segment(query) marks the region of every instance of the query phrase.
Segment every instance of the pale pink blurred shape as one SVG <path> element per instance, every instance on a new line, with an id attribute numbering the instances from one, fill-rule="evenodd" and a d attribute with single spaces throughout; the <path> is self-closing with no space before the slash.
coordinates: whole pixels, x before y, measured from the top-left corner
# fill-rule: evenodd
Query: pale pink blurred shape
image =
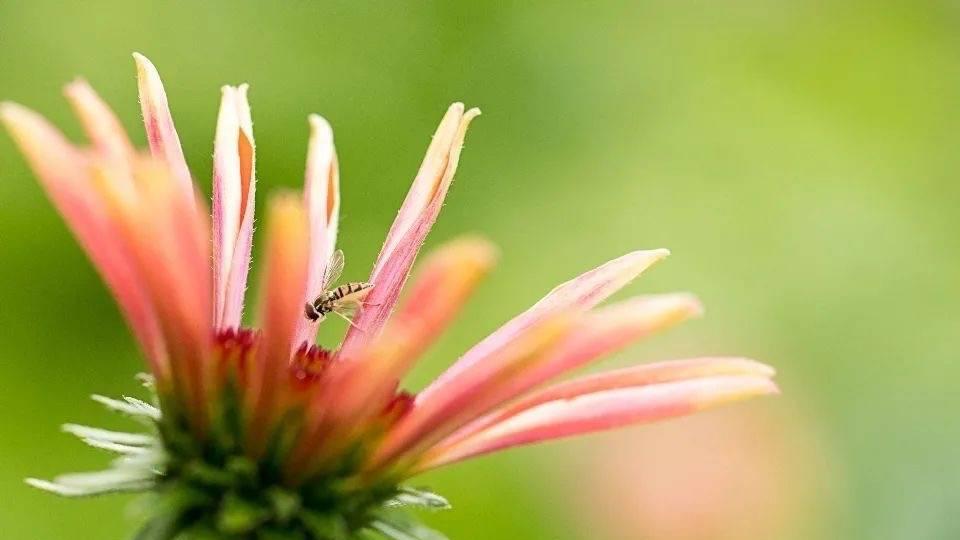
<path id="1" fill-rule="evenodd" d="M 223 86 L 214 150 L 212 230 L 213 250 L 214 324 L 216 328 L 238 328 L 241 324 L 252 247 L 255 201 L 255 147 L 250 109 L 247 99 L 247 84 L 237 87 Z"/>
<path id="2" fill-rule="evenodd" d="M 341 358 L 350 359 L 379 334 L 393 310 L 419 250 L 439 213 L 456 171 L 466 131 L 472 120 L 481 113 L 477 108 L 466 110 L 462 103 L 454 103 L 448 110 L 440 124 L 428 149 L 420 169 L 388 234 L 368 281 L 376 285 L 366 300 L 367 307 L 360 312 L 346 336 L 339 352 Z"/>
<path id="3" fill-rule="evenodd" d="M 574 485 L 554 489 L 590 540 L 777 540 L 835 537 L 818 522 L 819 513 L 835 504 L 837 481 L 843 474 L 827 458 L 823 438 L 812 428 L 801 413 L 778 406 L 763 408 L 734 407 L 660 425 L 603 435 L 585 445 L 574 445 L 555 466 L 564 470 L 569 466 L 583 472 Z"/>
<path id="4" fill-rule="evenodd" d="M 121 161 L 128 161 L 134 153 L 134 148 L 120 122 L 109 107 L 96 93 L 85 80 L 79 79 L 67 85 L 64 92 L 81 122 L 87 135 L 94 147 L 102 156 Z"/>
<path id="5" fill-rule="evenodd" d="M 336 248 L 339 220 L 340 198 L 340 179 L 332 129 L 327 121 L 318 114 L 309 116 L 310 134 L 306 164 L 304 191 L 309 224 L 310 253 L 306 289 L 302 303 L 308 303 L 321 293 L 324 287 L 336 285 L 322 283 L 329 262 Z M 293 345 L 298 348 L 304 342 L 310 345 L 314 343 L 317 325 L 302 316 L 297 323 Z"/>

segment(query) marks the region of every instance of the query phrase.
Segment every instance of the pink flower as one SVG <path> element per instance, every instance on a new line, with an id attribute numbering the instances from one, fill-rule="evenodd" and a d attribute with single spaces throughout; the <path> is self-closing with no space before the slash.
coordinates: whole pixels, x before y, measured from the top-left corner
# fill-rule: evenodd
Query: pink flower
<path id="1" fill-rule="evenodd" d="M 312 115 L 304 192 L 275 194 L 268 205 L 265 270 L 257 316 L 259 331 L 241 325 L 254 230 L 255 146 L 246 85 L 223 88 L 214 148 L 212 215 L 192 182 L 158 72 L 146 58 L 135 54 L 149 154 L 134 148 L 112 112 L 83 80 L 68 85 L 66 92 L 90 140 L 89 146 L 77 147 L 37 114 L 16 104 L 3 104 L 0 114 L 43 186 L 115 296 L 148 361 L 157 408 L 139 400 L 103 401 L 113 408 L 149 418 L 155 438 L 71 427 L 88 442 L 122 452 L 126 460 L 105 473 L 70 475 L 35 484 L 70 496 L 107 491 L 201 487 L 218 495 L 189 511 L 205 517 L 197 527 L 238 534 L 263 526 L 312 530 L 307 515 L 320 515 L 348 532 L 368 527 L 390 536 L 392 530 L 418 530 L 390 512 L 396 501 L 430 504 L 443 499 L 397 486 L 418 472 L 510 447 L 688 414 L 728 401 L 777 392 L 771 368 L 750 360 L 708 358 L 648 365 L 558 383 L 558 378 L 650 334 L 701 313 L 698 299 L 688 294 L 640 296 L 603 307 L 597 306 L 669 253 L 662 249 L 628 253 L 564 283 L 468 351 L 425 390 L 411 396 L 398 385 L 423 352 L 451 322 L 498 257 L 489 241 L 470 236 L 449 242 L 427 257 L 402 303 L 398 301 L 424 239 L 437 218 L 456 171 L 467 127 L 480 112 L 454 103 L 445 114 L 367 281 L 373 285 L 339 348 L 328 349 L 315 344 L 316 325 L 304 316 L 303 306 L 324 291 L 323 277 L 336 249 L 340 184 L 332 131 L 324 119 Z M 225 526 L 222 514 L 225 503 L 240 497 L 257 518 Z M 265 499 L 277 490 L 296 500 L 299 514 L 287 516 Z M 253 490 L 240 490 L 239 470 L 255 479 Z M 225 476 L 193 474 L 200 466 Z"/>

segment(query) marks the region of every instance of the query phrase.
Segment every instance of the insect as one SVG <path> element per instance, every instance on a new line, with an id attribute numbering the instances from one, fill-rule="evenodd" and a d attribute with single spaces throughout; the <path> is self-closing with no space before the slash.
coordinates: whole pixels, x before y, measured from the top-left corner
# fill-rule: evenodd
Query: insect
<path id="1" fill-rule="evenodd" d="M 325 270 L 321 282 L 322 292 L 311 302 L 307 303 L 304 310 L 306 318 L 314 322 L 321 321 L 330 313 L 334 313 L 343 318 L 353 326 L 352 317 L 364 304 L 364 300 L 374 285 L 367 282 L 349 282 L 341 285 L 334 289 L 327 289 L 331 284 L 339 278 L 343 270 L 345 261 L 344 255 L 341 250 L 336 250 L 331 257 L 330 261 Z"/>

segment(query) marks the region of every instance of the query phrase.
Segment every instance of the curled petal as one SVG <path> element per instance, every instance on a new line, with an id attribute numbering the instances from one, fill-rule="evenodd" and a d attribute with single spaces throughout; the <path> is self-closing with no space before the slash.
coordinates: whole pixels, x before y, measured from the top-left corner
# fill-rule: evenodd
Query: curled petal
<path id="1" fill-rule="evenodd" d="M 764 375 L 747 374 L 714 376 L 631 387 L 619 387 L 546 402 L 519 413 L 441 452 L 433 453 L 415 469 L 421 471 L 503 449 L 571 436 L 606 430 L 630 424 L 651 422 L 690 414 L 704 409 L 755 396 L 778 393 L 778 387 Z"/>
<path id="2" fill-rule="evenodd" d="M 92 261 L 116 299 L 127 321 L 145 352 L 152 369 L 161 383 L 166 379 L 167 370 L 163 340 L 150 298 L 142 288 L 134 260 L 115 231 L 117 225 L 110 215 L 105 204 L 91 184 L 89 158 L 69 143 L 58 130 L 33 111 L 12 103 L 0 104 L 0 118 L 4 122 L 35 172 L 42 186 Z"/>
<path id="3" fill-rule="evenodd" d="M 571 314 L 559 313 L 531 327 L 462 376 L 450 381 L 444 392 L 435 394 L 428 399 L 421 399 L 422 395 L 417 397 L 411 410 L 395 425 L 373 457 L 371 467 L 376 468 L 407 453 L 413 453 L 426 448 L 445 437 L 465 423 L 489 411 L 502 402 L 503 397 L 498 390 L 518 372 L 527 369 L 533 364 L 549 357 L 558 344 L 569 332 L 575 321 Z"/>
<path id="4" fill-rule="evenodd" d="M 192 180 L 171 115 L 166 94 L 158 72 L 152 63 L 144 56 L 138 53 L 133 53 L 138 72 L 138 86 L 141 106 L 148 142 L 153 156 L 167 163 L 180 190 L 184 197 L 191 199 L 194 195 Z"/>
<path id="5" fill-rule="evenodd" d="M 371 308 L 363 311 L 355 321 L 355 326 L 349 330 L 340 353 L 341 358 L 350 358 L 379 333 L 393 309 L 419 250 L 438 215 L 455 173 L 466 132 L 471 121 L 480 114 L 479 109 L 464 110 L 463 104 L 455 103 L 449 109 L 437 130 L 419 171 L 381 250 L 369 281 L 376 285 L 368 299 Z"/>
<path id="6" fill-rule="evenodd" d="M 309 222 L 310 250 L 307 287 L 303 303 L 311 301 L 326 284 L 322 283 L 325 272 L 335 248 L 337 239 L 340 203 L 339 172 L 332 131 L 327 121 L 318 115 L 310 115 L 309 120 L 311 130 L 306 166 L 304 193 Z M 315 337 L 315 325 L 303 317 L 299 322 L 294 340 L 295 347 L 305 342 L 312 344 Z"/>
<path id="7" fill-rule="evenodd" d="M 418 401 L 427 402 L 446 392 L 448 388 L 477 368 L 479 364 L 515 339 L 533 325 L 559 313 L 586 311 L 616 292 L 653 264 L 670 254 L 666 249 L 633 252 L 609 262 L 557 287 L 528 310 L 510 321 L 469 350 L 454 365 L 438 378 L 418 396 Z"/>
<path id="8" fill-rule="evenodd" d="M 263 282 L 260 317 L 263 336 L 259 345 L 251 379 L 257 386 L 252 389 L 248 401 L 252 408 L 251 426 L 247 434 L 247 440 L 255 452 L 262 450 L 267 438 L 267 430 L 277 413 L 278 389 L 290 360 L 291 345 L 297 320 L 302 316 L 302 302 L 308 258 L 308 242 L 306 214 L 301 199 L 291 194 L 283 194 L 270 200 L 268 238 L 266 252 L 267 265 Z"/>
<path id="9" fill-rule="evenodd" d="M 367 409 L 376 412 L 383 409 L 385 399 L 392 395 L 398 383 L 428 346 L 432 344 L 458 313 L 475 288 L 492 267 L 497 257 L 497 250 L 490 242 L 478 237 L 465 237 L 453 241 L 441 247 L 428 258 L 401 308 L 391 319 L 384 331 L 356 362 L 342 362 L 337 365 L 329 393 L 338 396 L 331 406 L 335 416 L 349 422 L 364 414 L 360 410 Z"/>
<path id="10" fill-rule="evenodd" d="M 103 156 L 124 161 L 131 159 L 134 153 L 134 149 L 122 125 L 110 108 L 96 93 L 85 80 L 79 79 L 69 84 L 65 89 L 65 94 L 82 124 L 93 145 Z"/>
<path id="11" fill-rule="evenodd" d="M 246 97 L 247 85 L 238 87 L 223 87 L 214 153 L 213 190 L 213 236 L 215 315 L 215 327 L 220 328 L 235 328 L 240 326 L 250 262 L 253 232 L 255 193 L 255 149 L 249 105 Z"/>

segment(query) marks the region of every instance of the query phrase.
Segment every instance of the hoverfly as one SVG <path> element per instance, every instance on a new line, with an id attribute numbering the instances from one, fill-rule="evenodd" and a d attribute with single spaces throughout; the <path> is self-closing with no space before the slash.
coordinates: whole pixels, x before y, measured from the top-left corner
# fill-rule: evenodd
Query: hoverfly
<path id="1" fill-rule="evenodd" d="M 342 250 L 336 250 L 331 257 L 330 261 L 325 270 L 321 282 L 322 292 L 312 301 L 305 305 L 305 315 L 308 320 L 316 322 L 324 320 L 327 314 L 334 313 L 343 318 L 352 325 L 352 317 L 364 304 L 364 300 L 374 285 L 367 282 L 349 282 L 341 285 L 334 289 L 327 288 L 339 278 L 344 268 L 345 258 Z"/>

